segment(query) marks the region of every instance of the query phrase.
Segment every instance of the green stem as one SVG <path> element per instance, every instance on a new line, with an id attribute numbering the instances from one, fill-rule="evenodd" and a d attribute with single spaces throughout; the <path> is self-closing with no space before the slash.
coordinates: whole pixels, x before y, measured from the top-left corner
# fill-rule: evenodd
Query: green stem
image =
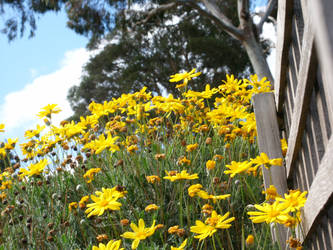
<path id="1" fill-rule="evenodd" d="M 204 240 L 201 242 L 200 250 L 203 248 Z M 200 244 L 200 243 L 199 242 L 199 244 Z"/>
<path id="2" fill-rule="evenodd" d="M 179 208 L 179 213 L 180 225 L 182 229 L 183 227 L 183 206 L 182 208 L 183 202 L 183 189 L 182 182 L 179 182 L 179 191 L 180 195 Z"/>
<path id="3" fill-rule="evenodd" d="M 274 226 L 276 230 L 276 235 L 275 233 L 277 241 L 277 242 L 280 250 L 282 250 L 282 249 L 280 241 L 280 231 L 276 223 L 274 223 Z"/>
<path id="4" fill-rule="evenodd" d="M 116 235 L 113 237 L 116 237 L 114 238 L 119 237 L 119 235 L 118 231 L 113 222 L 113 221 L 112 217 L 110 213 L 108 213 L 108 217 L 111 224 L 113 230 L 115 234 Z"/>
<path id="5" fill-rule="evenodd" d="M 190 211 L 191 210 L 190 207 L 189 201 L 187 204 L 185 201 L 186 211 L 187 221 L 187 225 L 191 225 L 191 222 Z"/>
<path id="6" fill-rule="evenodd" d="M 267 249 L 265 248 L 266 246 L 266 244 L 267 240 L 266 242 L 268 233 L 270 231 L 270 227 L 271 226 L 267 225 L 267 228 L 264 239 L 263 249 Z"/>
<path id="7" fill-rule="evenodd" d="M 220 249 L 223 249 L 223 246 L 221 242 L 220 237 L 217 237 L 217 241 Z"/>
<path id="8" fill-rule="evenodd" d="M 252 198 L 256 205 L 258 202 L 251 187 L 246 180 L 246 179 L 244 176 L 243 179 Z"/>
<path id="9" fill-rule="evenodd" d="M 213 246 L 214 250 L 216 250 L 215 241 L 214 235 L 212 235 Z"/>
<path id="10" fill-rule="evenodd" d="M 234 250 L 232 242 L 229 231 L 227 229 L 227 234 L 229 245 L 230 243 L 230 248 L 233 250 Z"/>

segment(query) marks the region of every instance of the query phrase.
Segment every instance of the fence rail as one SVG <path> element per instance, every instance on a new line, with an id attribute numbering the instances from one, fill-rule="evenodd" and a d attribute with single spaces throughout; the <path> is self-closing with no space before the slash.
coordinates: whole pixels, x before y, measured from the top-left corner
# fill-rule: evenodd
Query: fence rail
<path id="1" fill-rule="evenodd" d="M 262 125 L 262 119 L 267 119 L 268 115 L 260 107 L 260 96 L 255 101 L 256 112 L 259 146 L 263 151 L 273 151 L 265 146 L 260 146 L 260 140 L 268 136 L 265 140 L 271 140 L 276 141 L 276 132 L 281 137 L 286 138 L 288 143 L 288 150 L 286 156 L 286 173 L 274 173 L 275 182 L 280 184 L 280 192 L 287 188 L 308 191 L 308 198 L 303 211 L 302 218 L 303 235 L 299 235 L 306 249 L 333 249 L 333 137 L 331 136 L 333 127 L 333 22 L 333 0 L 278 0 L 277 38 L 276 55 L 277 61 L 275 79 L 275 93 L 274 98 L 276 115 L 280 118 L 274 121 L 278 127 L 272 136 L 268 135 L 274 125 Z M 268 178 L 264 174 L 265 186 Z M 284 238 L 287 238 L 287 231 L 284 231 Z M 279 146 L 275 145 L 274 151 Z"/>

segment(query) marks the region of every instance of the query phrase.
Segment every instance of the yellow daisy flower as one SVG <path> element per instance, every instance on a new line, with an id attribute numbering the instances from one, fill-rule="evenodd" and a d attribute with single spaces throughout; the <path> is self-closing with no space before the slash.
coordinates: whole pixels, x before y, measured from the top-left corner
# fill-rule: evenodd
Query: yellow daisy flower
<path id="1" fill-rule="evenodd" d="M 209 170 L 211 170 L 215 168 L 216 162 L 217 161 L 209 160 L 206 162 L 206 168 Z"/>
<path id="2" fill-rule="evenodd" d="M 195 73 L 196 69 L 196 67 L 189 72 L 179 73 L 169 76 L 172 78 L 168 81 L 173 82 L 178 82 L 183 80 L 183 84 L 180 84 L 175 87 L 178 88 L 186 86 L 189 80 L 190 80 L 194 77 L 198 76 L 202 73 L 200 72 Z"/>
<path id="3" fill-rule="evenodd" d="M 205 222 L 207 224 L 216 227 L 214 228 L 223 229 L 227 229 L 231 227 L 231 223 L 230 225 L 229 223 L 235 220 L 235 217 L 228 218 L 230 213 L 231 212 L 228 212 L 222 216 L 220 215 L 214 210 L 215 211 L 212 211 L 211 217 L 207 218 Z"/>
<path id="4" fill-rule="evenodd" d="M 176 181 L 177 180 L 187 179 L 188 180 L 199 179 L 198 174 L 194 174 L 190 175 L 186 170 L 182 170 L 184 171 L 181 171 L 181 173 L 176 172 L 173 176 L 171 173 L 172 172 L 165 171 L 167 175 L 168 176 L 163 177 L 163 179 L 167 179 L 171 181 L 172 182 Z"/>
<path id="5" fill-rule="evenodd" d="M 299 210 L 300 210 L 301 207 L 303 207 L 307 199 L 306 197 L 307 191 L 301 192 L 299 191 L 301 190 L 289 190 L 289 194 L 285 194 L 284 197 L 286 198 L 276 198 L 276 200 L 281 202 L 281 204 L 283 204 L 288 212 L 293 212 Z"/>
<path id="6" fill-rule="evenodd" d="M 191 185 L 188 189 L 188 193 L 190 197 L 194 197 L 200 190 L 201 192 L 202 186 L 201 184 L 193 184 L 195 185 Z"/>
<path id="7" fill-rule="evenodd" d="M 253 223 L 259 223 L 266 222 L 267 224 L 275 222 L 279 223 L 283 223 L 288 218 L 287 213 L 289 212 L 285 210 L 285 205 L 277 201 L 276 200 L 273 204 L 265 203 L 262 205 L 255 204 L 255 208 L 260 211 L 252 211 L 248 212 L 248 214 Z"/>
<path id="8" fill-rule="evenodd" d="M 40 175 L 43 171 L 45 167 L 49 164 L 47 159 L 44 159 L 39 162 L 35 164 L 31 164 L 28 168 L 28 169 L 21 168 L 20 171 L 21 174 L 20 175 L 21 177 L 26 176 Z"/>
<path id="9" fill-rule="evenodd" d="M 191 144 L 186 146 L 186 152 L 191 152 L 197 149 L 199 145 L 196 143 L 195 144 Z"/>
<path id="10" fill-rule="evenodd" d="M 260 167 L 258 166 L 263 165 L 267 168 L 270 166 L 274 165 L 277 166 L 281 166 L 283 165 L 283 161 L 282 158 L 270 159 L 268 158 L 267 154 L 263 152 L 264 153 L 262 153 L 250 162 L 257 165 L 254 167 Z"/>
<path id="11" fill-rule="evenodd" d="M 226 168 L 228 168 L 228 170 L 225 170 L 224 173 L 226 174 L 230 174 L 230 177 L 232 178 L 237 174 L 241 174 L 239 173 L 245 172 L 250 168 L 252 164 L 250 162 L 246 161 L 242 162 L 238 162 L 232 161 L 230 165 L 226 165 Z"/>
<path id="12" fill-rule="evenodd" d="M 121 237 L 132 239 L 134 239 L 134 241 L 132 243 L 132 249 L 136 249 L 138 246 L 140 242 L 140 240 L 143 240 L 152 235 L 153 235 L 156 229 L 155 224 L 156 221 L 154 219 L 152 226 L 148 228 L 145 227 L 145 223 L 143 219 L 140 218 L 139 220 L 138 227 L 136 224 L 132 223 L 130 225 L 131 229 L 132 227 L 133 232 L 126 232 L 121 235 Z"/>
<path id="13" fill-rule="evenodd" d="M 43 110 L 36 115 L 40 118 L 42 118 L 46 117 L 51 118 L 51 115 L 54 114 L 58 113 L 62 110 L 58 108 L 57 108 L 57 104 L 49 104 L 41 109 Z"/>
<path id="14" fill-rule="evenodd" d="M 187 239 L 185 239 L 179 247 L 175 247 L 171 246 L 171 250 L 183 250 L 185 247 L 187 243 Z"/>
<path id="15" fill-rule="evenodd" d="M 270 185 L 269 188 L 266 189 L 266 191 L 262 191 L 263 194 L 266 194 L 266 200 L 274 200 L 277 198 L 275 197 L 280 197 L 280 196 L 277 192 L 277 190 L 274 185 Z"/>
<path id="16" fill-rule="evenodd" d="M 107 188 L 108 189 L 102 188 L 102 191 L 97 191 L 95 192 L 97 196 L 93 195 L 91 195 L 91 199 L 95 202 L 87 205 L 88 209 L 86 209 L 85 213 L 88 214 L 88 218 L 94 215 L 101 216 L 104 212 L 106 210 L 119 210 L 122 205 L 121 203 L 117 202 L 118 197 L 119 198 L 124 197 L 124 192 L 120 192 L 115 189 L 117 188 L 111 188 L 113 189 Z"/>
<path id="17" fill-rule="evenodd" d="M 105 245 L 101 243 L 99 243 L 98 247 L 93 245 L 92 250 L 122 250 L 125 248 L 119 248 L 121 243 L 121 240 L 116 241 L 112 240 L 108 242 L 107 245 Z"/>
<path id="18" fill-rule="evenodd" d="M 1 122 L 0 127 L 0 132 L 5 132 L 4 127 L 5 129 L 5 124 L 2 124 Z"/>
<path id="19" fill-rule="evenodd" d="M 160 180 L 161 180 L 159 176 L 153 175 L 151 176 L 146 176 L 147 183 L 148 182 L 154 184 L 156 182 L 160 182 Z"/>
<path id="20" fill-rule="evenodd" d="M 100 172 L 101 170 L 101 168 L 92 168 L 88 170 L 87 170 L 85 174 L 83 176 L 85 179 L 87 183 L 91 183 L 94 178 L 94 176 L 95 174 Z"/>
<path id="21" fill-rule="evenodd" d="M 160 207 L 155 204 L 151 204 L 147 206 L 146 205 L 145 210 L 146 212 L 159 209 L 159 208 Z"/>
<path id="22" fill-rule="evenodd" d="M 196 224 L 195 226 L 191 226 L 190 229 L 191 233 L 192 232 L 197 234 L 199 234 L 193 237 L 199 239 L 200 242 L 209 236 L 210 238 L 217 230 L 216 228 L 210 225 L 206 225 L 206 224 L 199 220 L 196 220 Z"/>

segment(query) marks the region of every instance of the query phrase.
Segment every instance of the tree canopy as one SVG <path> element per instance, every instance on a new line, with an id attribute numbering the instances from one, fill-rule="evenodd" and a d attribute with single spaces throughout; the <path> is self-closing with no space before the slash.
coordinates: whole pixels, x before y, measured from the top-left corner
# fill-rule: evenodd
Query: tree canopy
<path id="1" fill-rule="evenodd" d="M 263 24 L 271 14 L 276 5 L 277 0 L 268 0 L 266 8 L 260 15 L 261 19 L 257 25 L 253 23 L 251 4 L 256 0 L 226 0 L 222 1 L 212 0 L 110 0 L 103 1 L 84 0 L 1 0 L 0 5 L 1 14 L 13 13 L 13 17 L 6 15 L 7 20 L 3 31 L 10 40 L 24 33 L 25 27 L 30 23 L 30 35 L 33 35 L 36 28 L 36 17 L 49 11 L 58 11 L 64 8 L 67 14 L 68 20 L 67 25 L 76 32 L 89 37 L 91 42 L 87 46 L 91 48 L 98 46 L 99 42 L 117 38 L 118 42 L 106 46 L 102 52 L 91 60 L 86 67 L 86 73 L 80 86 L 72 89 L 69 95 L 70 100 L 75 111 L 81 114 L 89 101 L 107 99 L 120 94 L 120 85 L 125 86 L 123 91 L 136 90 L 147 84 L 158 83 L 172 93 L 172 89 L 166 83 L 168 76 L 182 69 L 200 65 L 204 66 L 206 71 L 214 70 L 217 74 L 215 79 L 226 72 L 232 72 L 238 74 L 249 68 L 248 60 L 259 78 L 266 77 L 273 82 L 273 78 L 265 58 L 265 54 L 260 38 Z M 166 25 L 166 20 L 174 15 L 181 20 L 177 25 Z M 214 82 L 214 77 L 207 73 L 209 82 Z M 160 89 L 155 85 L 152 90 L 159 94 Z M 244 52 L 249 56 L 245 59 Z"/>
<path id="2" fill-rule="evenodd" d="M 70 91 L 68 97 L 75 114 L 74 118 L 87 113 L 87 107 L 91 101 L 102 102 L 119 96 L 123 93 L 139 91 L 143 86 L 147 86 L 153 93 L 161 95 L 164 89 L 175 96 L 179 96 L 179 91 L 175 89 L 175 84 L 169 83 L 169 76 L 184 69 L 190 69 L 196 65 L 202 70 L 206 72 L 205 77 L 201 76 L 199 81 L 209 83 L 213 86 L 219 85 L 227 73 L 242 76 L 251 71 L 251 65 L 245 52 L 241 47 L 241 43 L 220 31 L 210 22 L 198 14 L 196 10 L 188 10 L 180 8 L 177 13 L 164 13 L 150 22 L 131 29 L 122 29 L 121 25 L 114 29 L 112 35 L 109 36 L 108 43 L 100 53 L 93 57 L 85 67 L 85 74 L 79 86 L 74 86 Z M 204 87 L 194 80 L 190 87 L 194 90 L 202 91 Z"/>

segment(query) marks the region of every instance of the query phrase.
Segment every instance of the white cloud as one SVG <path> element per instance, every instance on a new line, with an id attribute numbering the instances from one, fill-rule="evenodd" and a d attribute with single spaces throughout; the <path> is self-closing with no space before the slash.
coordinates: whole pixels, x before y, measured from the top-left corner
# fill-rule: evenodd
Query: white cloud
<path id="1" fill-rule="evenodd" d="M 275 78 L 275 74 L 276 58 L 276 47 L 275 49 L 276 43 L 276 27 L 271 23 L 264 23 L 263 28 L 262 37 L 271 41 L 272 45 L 271 51 L 269 56 L 267 58 L 267 62 L 270 68 L 270 69 L 274 79 Z"/>
<path id="2" fill-rule="evenodd" d="M 6 133 L 11 134 L 14 130 L 29 129 L 33 128 L 38 121 L 36 114 L 40 112 L 41 108 L 49 104 L 57 104 L 63 111 L 54 116 L 55 120 L 53 120 L 57 123 L 64 119 L 69 117 L 73 113 L 67 100 L 67 94 L 70 87 L 79 84 L 82 73 L 82 66 L 88 61 L 90 52 L 89 52 L 83 48 L 78 49 L 66 52 L 64 58 L 60 64 L 60 68 L 52 73 L 40 76 L 36 78 L 22 89 L 18 91 L 10 93 L 5 96 L 4 103 L 0 105 L 0 123 L 5 123 Z"/>
<path id="3" fill-rule="evenodd" d="M 277 35 L 276 32 L 276 28 L 274 24 L 270 22 L 266 22 L 263 26 L 263 30 L 261 36 L 265 39 L 269 39 L 272 44 L 272 46 L 270 54 L 266 59 L 270 69 L 274 79 L 275 78 L 276 54 L 276 47 L 275 49 Z M 256 13 L 264 13 L 266 9 L 265 5 L 257 7 L 256 7 L 254 11 Z M 255 15 L 253 18 L 254 23 L 259 23 L 260 19 L 260 15 Z"/>
<path id="4" fill-rule="evenodd" d="M 32 78 L 34 78 L 38 75 L 38 71 L 36 69 L 32 68 L 28 71 L 30 71 L 30 74 Z"/>

